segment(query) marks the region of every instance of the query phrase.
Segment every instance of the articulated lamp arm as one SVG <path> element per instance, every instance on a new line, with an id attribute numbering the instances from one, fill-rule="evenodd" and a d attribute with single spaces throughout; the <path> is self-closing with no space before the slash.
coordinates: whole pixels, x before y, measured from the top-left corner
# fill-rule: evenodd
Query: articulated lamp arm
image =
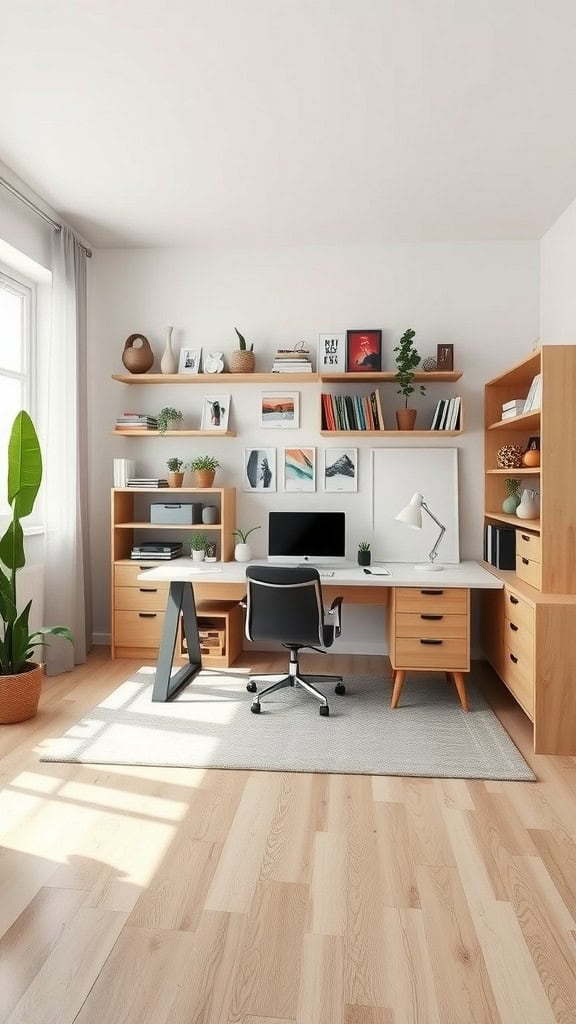
<path id="1" fill-rule="evenodd" d="M 433 547 L 429 553 L 429 559 L 431 563 L 434 563 L 438 553 L 438 549 L 446 530 L 446 528 L 431 511 L 425 501 L 423 500 L 421 506 L 440 529 L 440 532 Z"/>

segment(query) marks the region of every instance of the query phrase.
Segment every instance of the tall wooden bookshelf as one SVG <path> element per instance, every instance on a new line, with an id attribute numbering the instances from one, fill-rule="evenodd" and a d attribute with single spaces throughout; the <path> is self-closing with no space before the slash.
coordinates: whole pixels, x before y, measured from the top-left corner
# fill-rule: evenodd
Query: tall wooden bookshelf
<path id="1" fill-rule="evenodd" d="M 576 523 L 576 457 L 574 439 L 576 432 L 576 346 L 544 346 L 485 384 L 485 523 L 505 524 L 516 529 L 516 569 L 501 571 L 486 563 L 486 567 L 504 582 L 502 591 L 481 592 L 481 641 L 486 657 L 534 724 L 534 750 L 539 753 L 576 754 Z M 508 478 L 519 478 L 524 487 L 540 492 L 540 514 L 538 519 L 524 520 L 501 512 Z M 525 449 L 530 437 L 540 437 L 540 466 L 536 468 L 499 469 L 496 462 L 497 450 L 504 444 L 519 444 Z M 541 408 L 504 421 L 501 416 L 503 402 L 526 397 L 534 376 L 541 374 Z"/>

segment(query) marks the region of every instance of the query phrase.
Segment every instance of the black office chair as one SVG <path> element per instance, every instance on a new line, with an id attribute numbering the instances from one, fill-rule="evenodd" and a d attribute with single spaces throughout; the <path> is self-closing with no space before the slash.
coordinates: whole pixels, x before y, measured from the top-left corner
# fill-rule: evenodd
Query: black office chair
<path id="1" fill-rule="evenodd" d="M 279 640 L 290 652 L 288 674 L 259 692 L 252 702 L 251 711 L 259 714 L 261 710 L 260 699 L 267 694 L 285 687 L 298 685 L 321 702 L 320 715 L 329 716 L 328 699 L 299 671 L 298 652 L 306 646 L 324 654 L 341 632 L 341 613 L 342 597 L 335 597 L 329 610 L 324 610 L 319 573 L 314 567 L 247 566 L 246 636 L 250 640 Z M 341 677 L 331 677 L 336 680 L 335 693 L 341 695 L 346 692 Z M 248 692 L 257 693 L 256 683 L 251 679 L 247 686 Z M 333 615 L 333 623 L 324 624 L 325 615 Z"/>

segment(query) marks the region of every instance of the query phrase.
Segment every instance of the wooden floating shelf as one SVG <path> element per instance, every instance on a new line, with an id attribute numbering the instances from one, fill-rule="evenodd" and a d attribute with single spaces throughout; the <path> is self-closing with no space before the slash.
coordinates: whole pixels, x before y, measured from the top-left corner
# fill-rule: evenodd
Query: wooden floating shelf
<path id="1" fill-rule="evenodd" d="M 384 437 L 388 438 L 393 437 L 453 437 L 461 434 L 462 430 L 443 430 L 439 431 L 425 430 L 403 430 L 392 429 L 388 430 L 321 430 L 320 435 L 324 437 L 352 436 L 377 437 Z"/>
<path id="2" fill-rule="evenodd" d="M 395 382 L 397 374 L 393 371 L 376 371 L 372 372 L 348 372 L 328 374 L 320 374 L 320 379 L 323 383 L 352 382 L 379 382 L 384 383 Z M 462 377 L 463 371 L 433 371 L 429 372 L 419 371 L 414 374 L 414 381 L 421 383 L 449 383 L 458 381 Z"/>
<path id="3" fill-rule="evenodd" d="M 501 522 L 536 533 L 540 533 L 540 519 L 528 520 L 522 519 L 516 516 L 506 514 L 502 512 L 485 512 L 487 518 Z"/>
<path id="4" fill-rule="evenodd" d="M 204 437 L 237 437 L 236 432 L 232 431 L 206 430 L 189 430 L 185 429 L 179 430 L 168 430 L 161 434 L 158 430 L 129 429 L 125 430 L 115 429 L 112 433 L 117 436 L 138 437 L 144 436 L 149 437 L 163 436 L 164 437 L 181 437 L 185 436 Z"/>
<path id="5" fill-rule="evenodd" d="M 486 470 L 486 473 L 493 475 L 504 475 L 508 477 L 535 475 L 540 475 L 541 469 L 540 467 L 534 468 L 530 467 L 517 467 L 519 468 L 505 469 L 496 468 Z"/>
<path id="6" fill-rule="evenodd" d="M 535 410 L 518 416 L 498 421 L 488 426 L 488 430 L 497 430 L 508 431 L 515 430 L 540 429 L 540 410 Z"/>
<path id="7" fill-rule="evenodd" d="M 162 530 L 198 530 L 202 531 L 211 530 L 222 530 L 222 524 L 167 524 L 165 523 L 159 524 L 147 522 L 126 522 L 124 523 L 114 523 L 114 529 L 132 530 L 135 529 Z"/>
<path id="8" fill-rule="evenodd" d="M 143 493 L 154 494 L 161 493 L 173 495 L 181 493 L 188 493 L 212 495 L 221 495 L 225 488 L 212 487 L 208 488 L 189 486 L 184 486 L 176 488 L 167 486 L 161 487 L 118 487 L 112 489 L 116 493 Z"/>
<path id="9" fill-rule="evenodd" d="M 303 373 L 237 373 L 223 372 L 211 374 L 202 373 L 196 374 L 113 374 L 112 379 L 123 384 L 134 385 L 171 384 L 200 384 L 211 387 L 219 388 L 223 382 L 230 383 L 277 384 L 318 382 L 319 374 L 313 372 Z"/>

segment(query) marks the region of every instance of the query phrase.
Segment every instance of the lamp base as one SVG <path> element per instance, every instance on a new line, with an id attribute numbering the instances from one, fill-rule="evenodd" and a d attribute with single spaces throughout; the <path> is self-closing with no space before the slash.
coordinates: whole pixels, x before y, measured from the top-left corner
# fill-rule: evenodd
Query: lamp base
<path id="1" fill-rule="evenodd" d="M 413 568 L 417 571 L 428 572 L 436 572 L 444 570 L 444 565 L 430 562 L 429 563 L 415 564 Z"/>

